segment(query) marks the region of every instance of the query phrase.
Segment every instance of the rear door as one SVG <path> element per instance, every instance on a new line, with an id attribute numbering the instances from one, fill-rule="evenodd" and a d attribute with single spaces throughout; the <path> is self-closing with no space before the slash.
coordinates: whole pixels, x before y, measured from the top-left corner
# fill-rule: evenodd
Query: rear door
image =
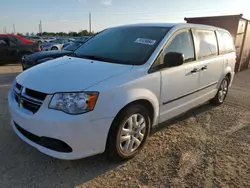
<path id="1" fill-rule="evenodd" d="M 224 60 L 223 56 L 219 56 L 218 49 L 217 37 L 215 31 L 213 30 L 207 30 L 197 29 L 193 31 L 196 41 L 197 57 L 199 64 L 199 75 L 200 73 L 199 82 L 199 91 L 198 95 L 204 98 L 204 100 L 208 100 L 209 98 L 213 97 L 214 92 L 218 91 L 217 90 L 217 86 L 222 74 L 223 74 Z"/>

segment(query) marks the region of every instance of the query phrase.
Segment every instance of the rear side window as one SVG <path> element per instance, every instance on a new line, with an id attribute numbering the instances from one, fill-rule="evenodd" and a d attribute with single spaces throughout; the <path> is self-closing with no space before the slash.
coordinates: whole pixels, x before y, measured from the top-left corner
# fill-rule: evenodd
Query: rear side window
<path id="1" fill-rule="evenodd" d="M 232 38 L 227 32 L 221 31 L 217 31 L 217 33 L 219 44 L 219 53 L 222 54 L 229 53 L 234 51 L 234 44 Z"/>
<path id="2" fill-rule="evenodd" d="M 188 31 L 184 31 L 176 35 L 170 43 L 164 50 L 164 55 L 170 52 L 175 52 L 182 53 L 184 56 L 185 63 L 186 62 L 194 61 L 195 60 L 194 49 L 193 40 L 190 31 L 186 30 Z"/>
<path id="3" fill-rule="evenodd" d="M 195 33 L 197 46 L 198 56 L 199 59 L 203 59 L 208 58 L 215 55 L 218 55 L 218 51 L 217 42 L 216 36 L 214 31 L 202 30 L 196 30 Z"/>
<path id="4" fill-rule="evenodd" d="M 20 44 L 20 39 L 19 39 L 16 37 L 9 37 L 10 46 L 11 45 L 16 45 Z"/>

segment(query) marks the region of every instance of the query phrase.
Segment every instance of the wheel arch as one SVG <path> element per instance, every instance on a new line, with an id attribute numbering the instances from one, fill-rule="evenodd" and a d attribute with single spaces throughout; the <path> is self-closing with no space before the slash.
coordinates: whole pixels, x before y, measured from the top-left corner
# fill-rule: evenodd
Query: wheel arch
<path id="1" fill-rule="evenodd" d="M 116 115 L 112 123 L 118 118 L 120 113 L 121 113 L 126 109 L 133 105 L 141 105 L 146 108 L 149 112 L 150 120 L 152 124 L 151 126 L 152 126 L 154 121 L 156 117 L 155 116 L 155 109 L 151 102 L 149 100 L 145 99 L 139 99 L 135 100 L 127 104 L 122 108 L 121 109 Z"/>

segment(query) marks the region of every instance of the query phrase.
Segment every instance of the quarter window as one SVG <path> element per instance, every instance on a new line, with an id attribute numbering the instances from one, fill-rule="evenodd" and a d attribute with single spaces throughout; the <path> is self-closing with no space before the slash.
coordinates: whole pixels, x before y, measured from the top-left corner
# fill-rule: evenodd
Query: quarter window
<path id="1" fill-rule="evenodd" d="M 164 49 L 163 58 L 167 53 L 171 52 L 175 52 L 182 53 L 184 56 L 185 63 L 186 62 L 194 61 L 195 60 L 195 56 L 194 49 L 193 40 L 190 31 L 183 31 L 175 36 L 168 46 Z"/>
<path id="2" fill-rule="evenodd" d="M 201 59 L 207 58 L 211 56 L 217 55 L 218 53 L 217 41 L 216 36 L 214 31 L 196 30 L 195 33 L 197 41 L 198 54 L 198 58 Z"/>
<path id="3" fill-rule="evenodd" d="M 217 33 L 219 44 L 219 53 L 222 54 L 229 53 L 234 51 L 234 44 L 232 38 L 227 32 L 221 31 L 217 31 Z"/>

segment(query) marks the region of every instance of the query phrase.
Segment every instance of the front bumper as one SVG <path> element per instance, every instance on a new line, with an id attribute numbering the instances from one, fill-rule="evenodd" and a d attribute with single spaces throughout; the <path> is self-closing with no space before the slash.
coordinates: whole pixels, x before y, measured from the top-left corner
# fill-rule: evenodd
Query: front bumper
<path id="1" fill-rule="evenodd" d="M 110 126 L 114 118 L 98 119 L 92 119 L 91 114 L 95 111 L 80 115 L 69 115 L 59 111 L 48 109 L 48 104 L 52 96 L 48 96 L 36 114 L 29 114 L 25 112 L 25 110 L 19 107 L 13 97 L 11 91 L 8 97 L 9 108 L 11 116 L 11 123 L 14 130 L 17 135 L 23 140 L 43 153 L 51 156 L 56 158 L 69 160 L 78 159 L 90 156 L 101 153 L 105 151 L 107 137 Z M 20 126 L 24 130 L 38 137 L 44 137 L 54 139 L 61 141 L 65 143 L 71 148 L 72 148 L 72 152 L 60 152 L 53 149 L 50 149 L 36 142 L 28 137 L 23 132 L 18 129 L 16 125 Z"/>

